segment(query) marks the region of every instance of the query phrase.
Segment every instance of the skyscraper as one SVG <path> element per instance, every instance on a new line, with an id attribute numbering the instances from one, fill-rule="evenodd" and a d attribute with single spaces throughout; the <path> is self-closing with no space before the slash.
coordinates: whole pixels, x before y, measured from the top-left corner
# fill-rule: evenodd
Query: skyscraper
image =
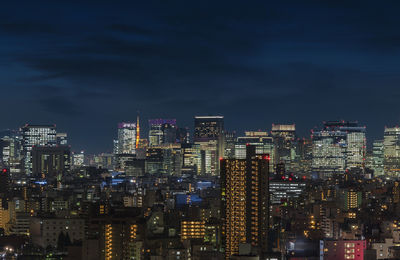
<path id="1" fill-rule="evenodd" d="M 50 147 L 57 145 L 56 130 L 56 125 L 33 125 L 27 124 L 21 128 L 22 138 L 22 142 L 24 158 L 25 168 L 25 173 L 29 176 L 32 172 L 32 168 L 31 153 L 33 146 Z"/>
<path id="2" fill-rule="evenodd" d="M 384 171 L 385 175 L 389 175 L 398 176 L 400 169 L 400 127 L 392 127 L 390 128 L 386 127 L 384 131 L 384 140 L 383 144 L 384 148 Z"/>
<path id="3" fill-rule="evenodd" d="M 274 162 L 274 147 L 273 138 L 265 131 L 246 131 L 244 136 L 237 138 L 237 142 L 235 144 L 234 154 L 234 158 L 239 159 L 246 159 L 247 145 L 253 145 L 257 148 L 255 149 L 257 155 L 268 154 L 270 158 L 270 162 Z M 272 172 L 274 171 L 274 167 L 273 163 L 269 163 L 269 171 Z"/>
<path id="4" fill-rule="evenodd" d="M 176 139 L 176 133 L 177 129 L 176 124 L 176 119 L 150 119 L 149 122 L 149 146 L 156 146 L 162 144 L 175 143 Z"/>
<path id="5" fill-rule="evenodd" d="M 136 150 L 136 124 L 134 123 L 127 123 L 123 122 L 118 124 L 118 154 L 135 154 Z"/>
<path id="6" fill-rule="evenodd" d="M 372 168 L 374 171 L 374 176 L 379 176 L 384 175 L 384 141 L 382 140 L 376 140 L 373 142 L 372 159 Z"/>
<path id="7" fill-rule="evenodd" d="M 269 208 L 269 156 L 265 154 L 263 155 L 256 155 L 255 151 L 256 147 L 249 144 L 246 159 L 221 159 L 221 174 L 220 178 L 221 184 L 221 211 L 223 224 L 222 233 L 226 259 L 228 259 L 233 255 L 238 253 L 240 244 L 250 244 L 258 251 L 261 256 L 268 251 Z"/>
<path id="8" fill-rule="evenodd" d="M 222 116 L 195 116 L 194 142 L 199 141 L 206 139 L 217 139 L 221 136 L 224 131 L 224 117 Z"/>
<path id="9" fill-rule="evenodd" d="M 37 146 L 39 147 L 33 147 L 32 152 L 32 176 L 41 179 L 45 179 L 48 183 L 58 181 L 60 181 L 62 177 L 66 172 L 70 170 L 70 150 L 68 146 L 44 147 Z"/>
<path id="10" fill-rule="evenodd" d="M 291 170 L 293 162 L 295 158 L 295 147 L 294 142 L 296 138 L 296 134 L 295 131 L 296 129 L 294 124 L 272 124 L 271 134 L 273 138 L 274 142 L 275 155 L 274 162 L 276 164 L 280 163 L 284 163 L 286 169 Z"/>
<path id="11" fill-rule="evenodd" d="M 315 131 L 312 131 L 312 152 L 313 156 L 312 161 L 312 171 L 314 175 L 322 178 L 329 177 L 337 173 L 342 174 L 345 170 L 358 169 L 363 169 L 366 151 L 366 141 L 365 136 L 366 128 L 358 126 L 358 122 L 340 121 L 329 121 L 324 123 L 323 129 Z"/>
<path id="12" fill-rule="evenodd" d="M 224 143 L 225 145 L 224 137 L 224 125 L 223 116 L 195 116 L 194 121 L 195 126 L 194 133 L 194 143 L 200 145 L 201 161 L 200 174 L 205 175 L 217 175 L 219 171 L 219 158 L 224 156 Z"/>

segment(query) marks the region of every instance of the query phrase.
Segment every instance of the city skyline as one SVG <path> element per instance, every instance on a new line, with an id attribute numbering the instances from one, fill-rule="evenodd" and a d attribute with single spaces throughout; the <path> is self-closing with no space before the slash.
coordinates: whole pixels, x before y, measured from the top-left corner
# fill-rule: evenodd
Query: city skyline
<path id="1" fill-rule="evenodd" d="M 253 129 L 244 127 L 233 129 L 223 129 L 227 133 L 236 133 L 236 137 L 244 136 L 246 132 L 259 131 L 266 131 L 271 137 L 272 125 L 294 125 L 295 129 L 296 137 L 300 139 L 311 139 L 313 131 L 322 127 L 325 122 L 354 122 L 361 123 L 356 120 L 348 120 L 340 119 L 338 120 L 326 120 L 319 122 L 319 124 L 307 130 L 298 128 L 296 122 L 273 122 L 269 127 Z M 90 147 L 84 144 L 79 144 L 71 138 L 70 134 L 68 132 L 68 142 L 74 152 L 84 151 L 90 154 L 102 153 L 106 152 L 110 153 L 113 152 L 113 141 L 118 139 L 118 130 L 121 124 L 131 123 L 136 125 L 136 117 L 135 120 L 127 120 L 116 123 L 113 130 L 113 135 L 106 137 L 108 144 L 105 146 L 95 146 L 96 148 Z M 364 123 L 359 125 L 366 128 L 366 133 L 367 149 L 372 151 L 372 143 L 379 140 L 383 140 L 385 129 L 393 127 L 399 127 L 400 123 L 399 124 L 393 125 L 387 125 L 383 126 L 380 136 L 373 138 L 368 134 L 368 127 Z M 140 126 L 140 137 L 149 140 L 149 122 L 156 120 L 168 120 L 170 119 L 154 118 L 144 120 L 141 118 L 142 122 Z M 59 129 L 66 131 L 52 122 L 48 123 L 27 123 L 16 128 L 9 128 L 1 129 L 0 132 L 16 131 L 17 132 L 26 125 L 53 125 Z M 194 121 L 196 116 L 192 116 L 192 126 L 183 126 L 175 119 L 177 127 L 184 128 L 188 128 L 189 130 L 190 137 L 193 138 L 194 128 Z M 226 125 L 226 118 L 222 115 L 217 115 L 223 117 Z M 201 115 L 207 117 L 212 115 Z M 241 129 L 240 131 L 236 129 Z"/>
<path id="2" fill-rule="evenodd" d="M 400 1 L 322 1 L 318 0 L 254 1 L 79 1 L 23 0 L 3 3 L 0 9 L 0 82 L 2 109 L 0 125 L 0 259 L 131 260 L 367 260 L 400 259 L 400 109 L 398 103 L 400 95 Z"/>
<path id="3" fill-rule="evenodd" d="M 1 10 L 0 29 L 3 39 L 0 52 L 2 56 L 0 86 L 7 97 L 2 104 L 10 109 L 11 113 L 4 113 L 0 129 L 21 127 L 24 123 L 55 123 L 70 135 L 72 146 L 94 152 L 111 150 L 112 144 L 109 139 L 115 132 L 114 126 L 121 121 L 134 121 L 138 110 L 143 118 L 176 118 L 181 125 L 191 127 L 193 115 L 221 114 L 225 116 L 226 128 L 242 132 L 249 129 L 264 129 L 274 123 L 295 123 L 301 136 L 308 135 L 309 130 L 324 120 L 357 120 L 367 126 L 369 139 L 382 138 L 383 126 L 395 126 L 400 120 L 397 104 L 399 74 L 397 25 L 400 19 L 396 13 L 399 2 L 389 1 L 383 6 L 366 0 L 362 3 L 346 2 L 288 1 L 287 4 L 258 1 L 251 5 L 229 2 L 213 3 L 210 9 L 208 3 L 158 3 L 163 8 L 153 9 L 155 3 L 81 3 L 44 1 L 40 4 L 22 1 L 26 8 L 20 9 L 16 3 L 5 3 Z"/>

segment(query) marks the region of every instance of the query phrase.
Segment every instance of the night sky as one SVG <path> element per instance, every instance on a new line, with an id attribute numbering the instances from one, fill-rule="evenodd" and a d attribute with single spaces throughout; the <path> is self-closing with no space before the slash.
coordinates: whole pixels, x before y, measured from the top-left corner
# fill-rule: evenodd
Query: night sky
<path id="1" fill-rule="evenodd" d="M 400 124 L 400 1 L 226 1 L 84 1 L 28 1 L 2 3 L 0 10 L 0 80 L 2 107 L 0 129 L 17 128 L 26 123 L 56 123 L 59 131 L 68 132 L 73 151 L 83 149 L 89 152 L 112 151 L 112 139 L 116 137 L 117 123 L 121 121 L 135 121 L 138 109 L 145 125 L 148 118 L 176 118 L 180 126 L 193 128 L 193 115 L 224 114 L 226 129 L 241 132 L 246 129 L 270 129 L 272 123 L 296 123 L 299 135 L 308 137 L 310 129 L 321 124 L 323 120 L 357 120 L 367 128 L 369 139 L 382 138 L 384 126 Z"/>

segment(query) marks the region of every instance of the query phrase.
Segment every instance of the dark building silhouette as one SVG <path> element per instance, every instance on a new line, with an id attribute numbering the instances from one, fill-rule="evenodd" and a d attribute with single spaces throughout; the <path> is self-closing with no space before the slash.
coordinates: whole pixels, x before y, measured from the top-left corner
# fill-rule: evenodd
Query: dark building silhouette
<path id="1" fill-rule="evenodd" d="M 41 179 L 45 179 L 49 182 L 52 182 L 56 180 L 60 180 L 63 175 L 70 169 L 70 148 L 67 146 L 45 147 L 39 146 L 35 146 L 32 150 L 32 175 L 37 178 Z"/>

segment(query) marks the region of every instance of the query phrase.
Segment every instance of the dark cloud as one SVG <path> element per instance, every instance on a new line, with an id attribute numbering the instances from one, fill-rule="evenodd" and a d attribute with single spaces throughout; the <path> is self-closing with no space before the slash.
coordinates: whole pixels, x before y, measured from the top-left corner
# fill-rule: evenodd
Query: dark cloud
<path id="1" fill-rule="evenodd" d="M 61 116 L 74 117 L 80 115 L 85 111 L 78 109 L 76 104 L 69 99 L 63 96 L 49 96 L 51 97 L 46 97 L 38 100 L 39 104 L 41 104 L 45 111 L 49 113 L 55 114 Z"/>
<path id="2" fill-rule="evenodd" d="M 396 124 L 399 119 L 397 107 L 399 72 L 399 17 L 396 13 L 400 2 L 392 1 L 378 4 L 371 1 L 287 1 L 283 2 L 259 1 L 248 3 L 234 1 L 168 2 L 162 1 L 138 2 L 116 1 L 112 4 L 105 1 L 88 2 L 58 1 L 23 2 L 24 8 L 17 9 L 20 4 L 12 3 L 3 5 L 0 11 L 0 31 L 2 38 L 0 45 L 0 83 L 12 104 L 20 104 L 3 120 L 19 126 L 20 122 L 51 120 L 71 134 L 72 145 L 79 149 L 86 148 L 97 152 L 110 149 L 117 122 L 123 120 L 134 120 L 138 109 L 144 118 L 157 117 L 176 117 L 181 125 L 191 127 L 194 114 L 225 114 L 228 128 L 237 130 L 269 128 L 272 122 L 296 122 L 300 133 L 308 136 L 308 131 L 323 120 L 338 119 L 356 119 L 367 124 L 370 138 L 381 138 L 384 124 Z"/>

